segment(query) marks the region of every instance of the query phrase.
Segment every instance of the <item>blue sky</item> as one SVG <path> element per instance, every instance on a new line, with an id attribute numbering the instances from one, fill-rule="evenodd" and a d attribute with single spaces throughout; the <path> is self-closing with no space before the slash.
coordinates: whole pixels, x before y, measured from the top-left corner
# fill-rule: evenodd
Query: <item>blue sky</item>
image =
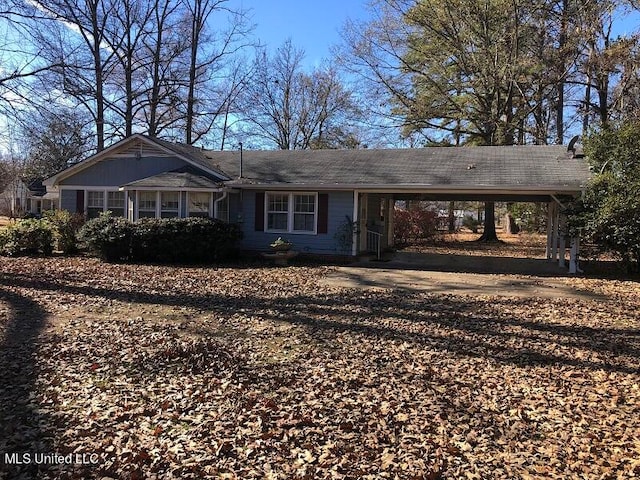
<path id="1" fill-rule="evenodd" d="M 298 48 L 302 48 L 305 52 L 305 62 L 309 65 L 316 65 L 322 60 L 330 57 L 330 46 L 339 43 L 340 37 L 339 32 L 347 19 L 363 19 L 367 17 L 367 8 L 368 0 L 321 0 L 317 1 L 303 0 L 232 0 L 228 5 L 232 7 L 241 6 L 252 11 L 253 21 L 256 27 L 253 35 L 271 50 L 277 49 L 287 38 L 291 38 L 294 45 Z"/>
<path id="2" fill-rule="evenodd" d="M 313 66 L 330 57 L 330 48 L 340 42 L 340 31 L 347 19 L 361 20 L 369 17 L 369 0 L 321 0 L 317 1 L 305 0 L 230 0 L 228 6 L 234 9 L 240 7 L 249 10 L 255 25 L 254 36 L 271 50 L 278 48 L 287 38 L 291 38 L 294 45 L 305 50 L 305 64 Z M 621 34 L 630 34 L 639 28 L 640 16 L 637 12 L 629 13 L 618 12 L 616 16 L 616 25 L 615 32 Z"/>

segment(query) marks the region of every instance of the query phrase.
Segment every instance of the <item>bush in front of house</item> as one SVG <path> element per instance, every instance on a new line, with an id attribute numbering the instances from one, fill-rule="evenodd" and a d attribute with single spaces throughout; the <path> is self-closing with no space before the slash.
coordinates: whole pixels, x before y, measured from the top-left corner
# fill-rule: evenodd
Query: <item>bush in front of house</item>
<path id="1" fill-rule="evenodd" d="M 72 254 L 78 252 L 78 233 L 85 221 L 83 214 L 73 214 L 66 210 L 55 210 L 53 211 L 47 211 L 43 212 L 43 218 L 52 228 L 56 245 L 56 249 L 65 254 Z"/>
<path id="2" fill-rule="evenodd" d="M 134 231 L 132 249 L 132 256 L 135 261 L 140 261 L 168 263 L 209 263 L 227 260 L 235 257 L 238 249 L 238 243 L 243 236 L 239 226 L 211 219 L 193 217 L 191 218 L 152 219 L 142 219 L 134 225 Z"/>
<path id="3" fill-rule="evenodd" d="M 80 236 L 90 249 L 108 261 L 124 260 L 142 262 L 175 263 L 208 263 L 217 262 L 233 258 L 237 252 L 237 247 L 242 234 L 238 226 L 215 220 L 202 218 L 142 219 L 136 223 L 120 218 L 105 214 L 98 218 L 91 220 L 82 228 Z"/>
<path id="4" fill-rule="evenodd" d="M 46 255 L 50 255 L 53 250 L 54 235 L 51 227 L 47 222 L 37 219 L 22 219 L 8 226 L 0 232 L 0 254 L 9 256 L 30 255 L 39 254 Z"/>
<path id="5" fill-rule="evenodd" d="M 78 234 L 78 239 L 84 243 L 88 250 L 100 256 L 103 260 L 110 261 L 130 260 L 131 254 L 131 247 L 133 231 L 133 224 L 124 218 L 114 216 L 109 212 L 105 212 L 98 217 L 90 220 L 83 225 Z"/>

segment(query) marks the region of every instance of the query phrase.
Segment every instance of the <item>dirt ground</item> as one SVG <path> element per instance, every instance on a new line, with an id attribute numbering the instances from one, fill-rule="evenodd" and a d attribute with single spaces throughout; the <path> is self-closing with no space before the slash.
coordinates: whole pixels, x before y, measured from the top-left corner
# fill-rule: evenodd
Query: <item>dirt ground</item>
<path id="1" fill-rule="evenodd" d="M 322 283 L 342 270 L 338 267 L 299 264 L 279 268 L 260 263 L 200 267 L 106 263 L 85 256 L 36 258 L 0 258 L 0 480 L 7 479 L 316 479 L 591 479 L 638 478 L 640 474 L 640 293 L 637 282 L 627 279 L 446 272 L 425 272 L 417 269 L 357 270 L 361 282 L 387 282 L 374 288 L 349 288 Z M 81 456 L 84 462 L 28 464 L 7 461 L 5 455 L 36 452 Z M 526 296 L 505 296 L 497 292 L 526 290 Z M 573 295 L 545 297 L 554 288 Z M 479 260 L 501 255 L 495 250 Z"/>

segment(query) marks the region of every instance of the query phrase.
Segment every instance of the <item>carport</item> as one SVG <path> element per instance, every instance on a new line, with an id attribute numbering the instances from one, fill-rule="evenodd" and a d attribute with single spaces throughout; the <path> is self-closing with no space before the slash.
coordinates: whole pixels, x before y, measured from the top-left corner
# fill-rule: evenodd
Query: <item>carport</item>
<path id="1" fill-rule="evenodd" d="M 354 218 L 356 222 L 354 237 L 353 253 L 377 252 L 393 246 L 394 232 L 394 204 L 399 200 L 500 202 L 535 202 L 547 204 L 546 258 L 550 262 L 557 262 L 564 267 L 566 248 L 570 249 L 568 269 L 570 273 L 577 273 L 580 242 L 579 236 L 567 237 L 566 207 L 570 201 L 580 195 L 590 175 L 588 165 L 580 151 L 564 146 L 523 146 L 501 147 L 457 148 L 437 148 L 438 159 L 424 159 L 423 163 L 398 161 L 394 166 L 395 173 L 386 184 L 364 185 L 354 191 Z"/>

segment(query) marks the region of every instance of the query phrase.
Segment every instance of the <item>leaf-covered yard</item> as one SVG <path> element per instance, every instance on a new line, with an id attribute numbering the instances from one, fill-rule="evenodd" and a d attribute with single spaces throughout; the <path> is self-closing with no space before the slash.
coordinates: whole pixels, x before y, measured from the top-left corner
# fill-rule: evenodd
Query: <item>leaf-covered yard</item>
<path id="1" fill-rule="evenodd" d="M 631 478 L 640 474 L 640 291 L 637 282 L 591 279 L 565 279 L 595 293 L 595 300 L 492 297 L 342 289 L 317 283 L 330 267 L 246 268 L 185 268 L 154 266 L 111 265 L 87 258 L 13 259 L 0 259 L 0 478 L 98 478 L 319 478 L 479 479 L 500 478 Z M 7 465 L 5 452 L 76 453 L 86 464 Z"/>

